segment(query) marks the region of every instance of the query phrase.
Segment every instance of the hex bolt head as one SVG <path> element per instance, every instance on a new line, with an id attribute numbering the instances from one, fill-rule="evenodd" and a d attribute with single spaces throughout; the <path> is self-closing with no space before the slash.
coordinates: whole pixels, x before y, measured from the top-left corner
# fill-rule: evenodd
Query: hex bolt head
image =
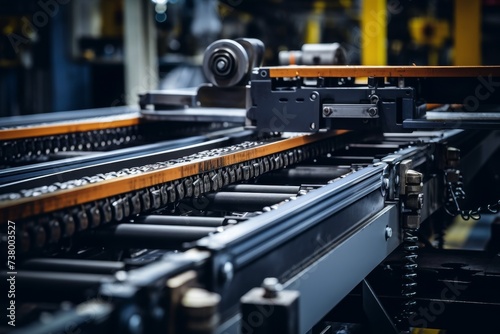
<path id="1" fill-rule="evenodd" d="M 324 107 L 323 110 L 323 114 L 324 116 L 328 116 L 332 114 L 333 113 L 333 109 L 330 107 Z"/>
<path id="2" fill-rule="evenodd" d="M 374 117 L 378 115 L 378 108 L 376 107 L 370 107 L 368 110 L 368 112 L 369 116 Z"/>

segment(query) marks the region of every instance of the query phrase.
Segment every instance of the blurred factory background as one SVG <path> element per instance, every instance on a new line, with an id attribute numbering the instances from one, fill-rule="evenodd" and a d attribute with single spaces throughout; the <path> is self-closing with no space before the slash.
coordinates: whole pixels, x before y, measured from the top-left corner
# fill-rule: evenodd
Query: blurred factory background
<path id="1" fill-rule="evenodd" d="M 219 38 L 253 37 L 261 39 L 267 46 L 264 65 L 277 65 L 279 50 L 299 50 L 304 43 L 340 43 L 347 50 L 349 64 L 380 65 L 486 65 L 497 64 L 500 57 L 500 0 L 433 0 L 419 1 L 397 0 L 341 0 L 321 1 L 299 0 L 288 1 L 280 0 L 251 1 L 247 0 L 37 0 L 0 0 L 0 116 L 8 116 L 69 110 L 136 104 L 136 94 L 149 89 L 196 86 L 205 81 L 201 68 L 202 54 L 207 45 Z"/>

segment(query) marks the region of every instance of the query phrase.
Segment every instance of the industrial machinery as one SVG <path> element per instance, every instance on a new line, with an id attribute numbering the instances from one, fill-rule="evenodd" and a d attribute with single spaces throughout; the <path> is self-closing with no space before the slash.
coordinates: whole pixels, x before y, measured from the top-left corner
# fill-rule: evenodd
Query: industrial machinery
<path id="1" fill-rule="evenodd" d="M 205 52 L 204 70 L 212 83 L 190 91 L 145 92 L 140 99 L 140 110 L 116 109 L 76 115 L 62 114 L 40 126 L 30 118 L 2 120 L 2 163 L 7 167 L 0 172 L 0 216 L 3 254 L 8 254 L 2 262 L 2 310 L 7 310 L 8 321 L 1 330 L 16 333 L 331 333 L 339 332 L 408 333 L 413 328 L 444 328 L 461 331 L 500 329 L 495 316 L 500 308 L 497 288 L 500 270 L 497 239 L 492 238 L 491 247 L 485 253 L 451 252 L 441 249 L 447 213 L 470 219 L 500 210 L 498 187 L 485 195 L 480 205 L 469 199 L 464 189 L 489 176 L 484 172 L 499 165 L 500 139 L 498 82 L 500 67 L 366 67 L 341 65 L 261 67 L 263 44 L 253 39 L 216 41 Z M 480 323 L 463 316 L 458 327 L 450 318 L 468 313 L 481 315 Z M 87 154 L 59 160 L 58 153 L 96 151 L 100 154 Z"/>

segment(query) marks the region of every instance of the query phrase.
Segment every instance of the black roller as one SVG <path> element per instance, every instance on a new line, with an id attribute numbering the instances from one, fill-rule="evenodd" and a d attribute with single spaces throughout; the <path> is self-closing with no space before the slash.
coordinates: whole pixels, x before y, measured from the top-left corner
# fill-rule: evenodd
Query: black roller
<path id="1" fill-rule="evenodd" d="M 261 210 L 262 208 L 276 204 L 296 195 L 297 194 L 275 193 L 260 193 L 238 192 L 220 192 L 216 193 L 211 193 L 206 195 L 208 202 L 207 209 L 217 211 L 237 211 L 244 212 Z"/>
<path id="2" fill-rule="evenodd" d="M 216 41 L 207 47 L 204 54 L 203 69 L 205 75 L 209 82 L 218 87 L 231 87 L 237 85 L 244 85 L 248 83 L 252 69 L 261 65 L 265 49 L 263 42 L 257 39 L 243 38 L 237 40 L 223 39 Z"/>
<path id="3" fill-rule="evenodd" d="M 206 236 L 210 233 L 217 231 L 217 228 L 209 227 L 179 226 L 171 226 L 144 224 L 121 224 L 109 228 L 98 230 L 86 236 L 86 241 L 92 243 L 100 245 L 108 245 L 119 248 L 137 248 L 160 249 L 177 249 L 181 248 L 183 243 L 196 240 Z"/>
<path id="4" fill-rule="evenodd" d="M 147 215 L 149 216 L 143 216 L 133 220 L 134 222 L 142 224 L 159 225 L 185 226 L 214 227 L 218 227 L 222 226 L 224 222 L 224 218 L 214 217 L 201 217 L 179 216 Z"/>
<path id="5" fill-rule="evenodd" d="M 77 259 L 63 259 L 41 258 L 39 259 L 33 259 L 23 262 L 22 266 L 23 270 L 38 270 L 43 271 L 77 273 L 100 274 L 112 274 L 118 271 L 126 269 L 124 262 L 108 261 L 81 260 Z"/>
<path id="6" fill-rule="evenodd" d="M 300 191 L 300 186 L 286 186 L 266 185 L 244 184 L 239 184 L 235 185 L 229 185 L 222 190 L 227 191 L 245 192 L 254 193 L 279 193 L 292 194 L 296 194 Z"/>
<path id="7" fill-rule="evenodd" d="M 15 277 L 16 295 L 16 302 L 36 302 L 40 301 L 49 302 L 71 301 L 75 302 L 84 301 L 91 297 L 102 283 L 114 281 L 114 277 L 109 275 L 86 274 L 78 273 L 56 272 L 28 271 L 19 271 Z M 0 275 L 2 284 L 8 283 L 9 275 Z"/>
<path id="8" fill-rule="evenodd" d="M 319 167 L 311 166 L 303 166 L 289 169 L 284 169 L 267 173 L 262 176 L 257 180 L 260 182 L 270 184 L 290 184 L 294 185 L 307 184 L 325 184 L 329 181 L 350 172 L 350 167 L 337 167 L 317 166 Z"/>

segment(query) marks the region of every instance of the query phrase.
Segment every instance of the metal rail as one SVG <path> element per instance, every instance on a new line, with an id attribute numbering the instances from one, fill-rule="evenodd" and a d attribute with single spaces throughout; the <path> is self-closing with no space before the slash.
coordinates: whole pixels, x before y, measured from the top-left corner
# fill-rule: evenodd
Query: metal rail
<path id="1" fill-rule="evenodd" d="M 268 67 L 270 78 L 287 77 L 307 77 L 311 78 L 328 77 L 404 77 L 408 78 L 443 77 L 467 77 L 490 76 L 500 76 L 500 66 L 288 66 L 284 67 Z M 267 69 L 263 67 L 261 70 Z"/>

